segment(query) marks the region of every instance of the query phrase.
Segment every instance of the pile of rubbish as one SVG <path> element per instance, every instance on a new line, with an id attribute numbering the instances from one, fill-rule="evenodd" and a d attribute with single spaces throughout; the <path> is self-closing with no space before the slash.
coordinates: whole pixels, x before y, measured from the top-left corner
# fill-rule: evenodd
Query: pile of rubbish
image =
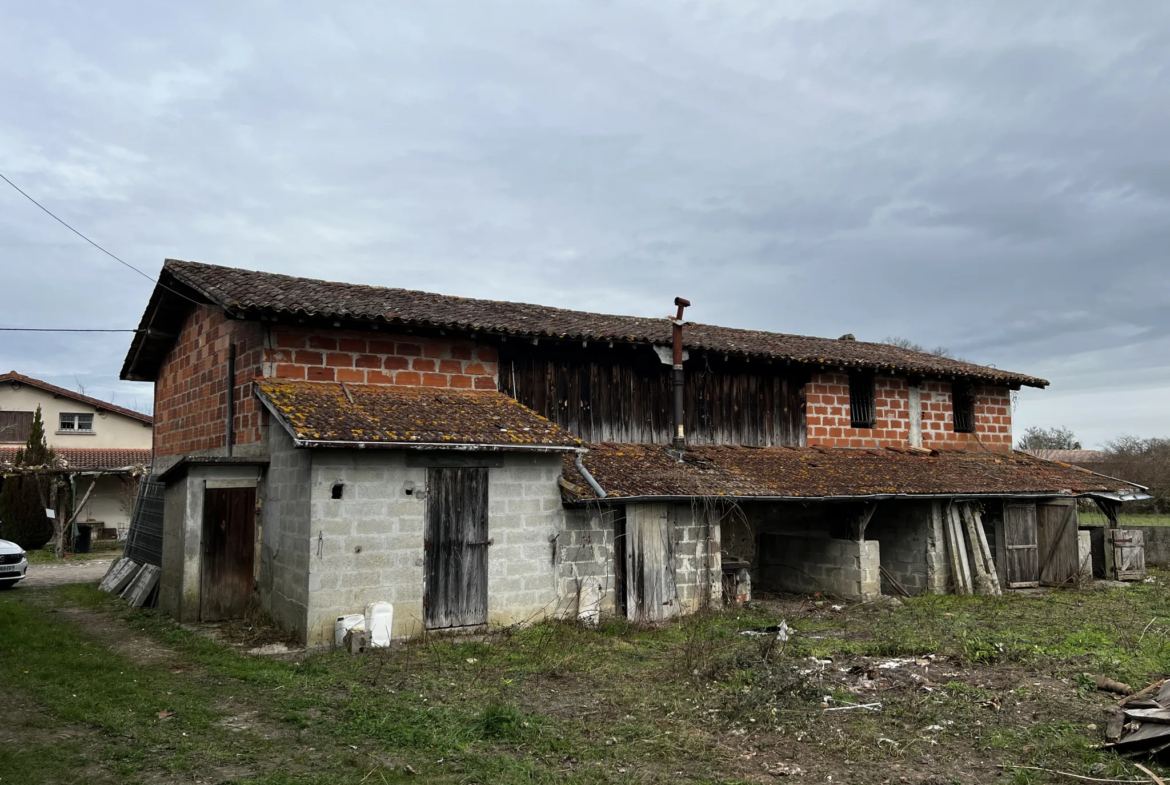
<path id="1" fill-rule="evenodd" d="M 1170 682 L 1164 679 L 1122 699 L 1112 712 L 1106 726 L 1107 747 L 1111 748 L 1123 755 L 1137 755 L 1156 756 L 1170 748 Z M 1131 692 L 1126 685 L 1114 682 L 1115 687 L 1098 684 L 1098 688 L 1118 692 Z"/>

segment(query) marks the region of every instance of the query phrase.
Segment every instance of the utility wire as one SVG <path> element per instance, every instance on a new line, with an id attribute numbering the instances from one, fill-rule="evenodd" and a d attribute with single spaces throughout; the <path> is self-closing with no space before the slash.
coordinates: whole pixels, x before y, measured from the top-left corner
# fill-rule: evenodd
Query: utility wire
<path id="1" fill-rule="evenodd" d="M 77 328 L 29 328 L 7 327 L 0 327 L 0 331 L 33 332 L 57 332 L 80 333 L 137 333 L 146 331 L 135 329 L 99 329 Z"/>
<path id="2" fill-rule="evenodd" d="M 2 179 L 23 196 L 55 220 L 88 243 L 124 266 L 162 288 L 197 305 L 199 302 L 162 284 L 156 279 L 134 266 L 128 263 L 95 242 L 60 218 L 15 184 L 0 171 L 0 179 Z"/>

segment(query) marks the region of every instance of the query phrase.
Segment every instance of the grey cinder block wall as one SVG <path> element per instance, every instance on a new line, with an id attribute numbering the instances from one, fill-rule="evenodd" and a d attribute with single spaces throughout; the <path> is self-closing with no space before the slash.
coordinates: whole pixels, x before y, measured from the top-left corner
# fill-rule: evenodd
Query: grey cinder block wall
<path id="1" fill-rule="evenodd" d="M 880 501 L 865 531 L 865 539 L 880 542 L 880 564 L 893 579 L 911 595 L 926 593 L 944 593 L 948 591 L 950 580 L 950 570 L 946 552 L 941 503 L 936 501 L 897 501 Z M 881 580 L 883 594 L 898 595 L 897 590 L 884 575 Z"/>

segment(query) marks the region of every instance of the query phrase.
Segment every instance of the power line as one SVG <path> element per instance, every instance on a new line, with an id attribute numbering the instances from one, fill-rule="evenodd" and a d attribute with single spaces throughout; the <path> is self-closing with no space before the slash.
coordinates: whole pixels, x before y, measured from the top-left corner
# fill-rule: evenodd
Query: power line
<path id="1" fill-rule="evenodd" d="M 8 327 L 0 327 L 0 331 L 33 332 L 92 333 L 133 333 L 144 332 L 143 330 L 133 329 L 101 329 L 79 328 L 30 328 Z"/>
<path id="2" fill-rule="evenodd" d="M 199 302 L 162 284 L 156 279 L 134 266 L 126 262 L 89 238 L 60 218 L 15 184 L 0 171 L 0 179 L 2 179 L 23 196 L 55 220 L 88 243 L 124 266 L 162 288 L 195 304 L 200 304 Z"/>

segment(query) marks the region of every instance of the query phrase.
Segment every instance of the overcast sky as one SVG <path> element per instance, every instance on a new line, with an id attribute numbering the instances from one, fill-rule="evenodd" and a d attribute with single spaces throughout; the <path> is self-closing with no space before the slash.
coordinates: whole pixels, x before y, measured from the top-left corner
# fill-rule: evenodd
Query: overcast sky
<path id="1" fill-rule="evenodd" d="M 1029 425 L 1068 425 L 1091 447 L 1123 433 L 1170 436 L 1170 4 L 1157 2 L 839 2 L 711 1 L 252 3 L 41 2 L 0 5 L 0 171 L 94 240 L 154 276 L 166 257 L 366 283 L 649 316 L 666 315 L 676 294 L 691 298 L 695 320 L 768 330 L 880 340 L 892 334 L 950 348 L 965 359 L 1049 378 L 1048 391 L 1025 391 L 1016 413 L 1016 434 Z M 133 328 L 145 306 L 152 285 L 78 239 L 0 181 L 0 326 Z M 151 387 L 116 380 L 130 336 L 0 334 L 0 366 L 128 404 L 148 405 Z"/>

